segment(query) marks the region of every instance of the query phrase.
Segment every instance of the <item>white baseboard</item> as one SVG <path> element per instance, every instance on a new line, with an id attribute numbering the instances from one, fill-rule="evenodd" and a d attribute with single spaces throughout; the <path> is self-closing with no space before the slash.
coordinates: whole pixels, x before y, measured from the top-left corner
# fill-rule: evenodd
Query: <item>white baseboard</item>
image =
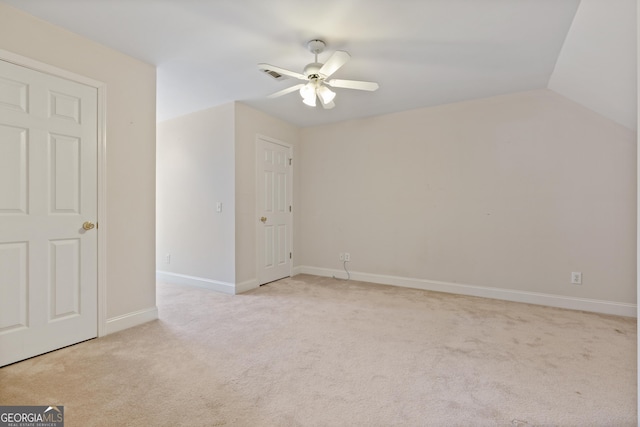
<path id="1" fill-rule="evenodd" d="M 350 272 L 351 279 L 359 281 L 427 290 L 510 301 L 555 307 L 631 317 L 638 317 L 637 305 L 633 304 L 581 298 L 514 290 L 428 280 L 355 272 Z M 298 266 L 293 270 L 298 274 L 308 274 L 329 277 L 346 278 L 346 271 L 306 266 Z"/>
<path id="2" fill-rule="evenodd" d="M 106 324 L 106 335 L 113 333 L 136 326 L 140 325 L 147 322 L 158 319 L 158 310 L 157 306 L 152 308 L 146 309 L 107 319 Z"/>
<path id="3" fill-rule="evenodd" d="M 235 285 L 235 294 L 239 294 L 250 290 L 259 288 L 259 285 L 257 279 L 252 279 Z"/>
<path id="4" fill-rule="evenodd" d="M 236 293 L 236 286 L 232 283 L 219 281 L 197 277 L 180 274 L 161 271 L 156 271 L 156 280 L 163 281 L 169 283 L 194 286 L 209 289 L 215 291 L 233 295 Z"/>

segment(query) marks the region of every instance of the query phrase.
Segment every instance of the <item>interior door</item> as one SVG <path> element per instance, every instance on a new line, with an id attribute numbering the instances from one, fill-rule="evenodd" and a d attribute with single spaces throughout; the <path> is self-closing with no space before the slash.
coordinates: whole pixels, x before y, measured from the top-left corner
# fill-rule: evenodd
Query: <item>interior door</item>
<path id="1" fill-rule="evenodd" d="M 97 217 L 97 89 L 0 60 L 0 366 L 34 356 L 97 336 L 97 232 L 94 223 Z"/>
<path id="2" fill-rule="evenodd" d="M 292 209 L 292 184 L 291 147 L 279 142 L 262 137 L 258 137 L 257 144 L 258 210 L 258 226 L 257 241 L 258 253 L 258 279 L 260 284 L 271 282 L 291 275 Z"/>

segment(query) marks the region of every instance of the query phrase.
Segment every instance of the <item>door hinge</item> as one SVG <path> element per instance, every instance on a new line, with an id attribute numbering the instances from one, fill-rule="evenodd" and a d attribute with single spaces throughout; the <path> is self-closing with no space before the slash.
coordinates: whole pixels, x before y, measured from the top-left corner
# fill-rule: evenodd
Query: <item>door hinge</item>
<path id="1" fill-rule="evenodd" d="M 289 164 L 291 167 L 292 163 L 292 158 L 289 158 Z"/>
<path id="2" fill-rule="evenodd" d="M 290 259 L 292 259 L 292 252 L 290 252 Z"/>
<path id="3" fill-rule="evenodd" d="M 289 208 L 289 212 L 292 212 L 292 207 L 290 204 Z"/>

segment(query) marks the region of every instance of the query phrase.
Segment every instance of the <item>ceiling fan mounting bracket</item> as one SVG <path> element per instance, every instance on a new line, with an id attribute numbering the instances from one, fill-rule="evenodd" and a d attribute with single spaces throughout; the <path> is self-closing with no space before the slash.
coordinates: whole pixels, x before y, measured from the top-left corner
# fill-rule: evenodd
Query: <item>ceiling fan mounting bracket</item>
<path id="1" fill-rule="evenodd" d="M 308 42 L 307 45 L 308 50 L 315 55 L 317 55 L 323 52 L 326 45 L 324 41 L 317 39 L 315 39 Z"/>

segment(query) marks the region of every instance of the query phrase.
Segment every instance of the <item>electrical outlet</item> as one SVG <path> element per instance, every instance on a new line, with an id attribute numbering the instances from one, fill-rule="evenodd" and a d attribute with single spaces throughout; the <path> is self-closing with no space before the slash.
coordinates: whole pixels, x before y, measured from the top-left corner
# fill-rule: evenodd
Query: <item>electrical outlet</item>
<path id="1" fill-rule="evenodd" d="M 344 261 L 350 261 L 350 253 L 345 253 L 344 256 Z"/>
<path id="2" fill-rule="evenodd" d="M 582 273 L 580 272 L 572 272 L 571 275 L 571 283 L 574 284 L 582 284 Z"/>
<path id="3" fill-rule="evenodd" d="M 344 261 L 344 253 L 339 253 L 339 259 L 340 261 Z"/>
<path id="4" fill-rule="evenodd" d="M 166 264 L 170 264 L 171 260 L 171 256 L 170 254 L 166 254 L 164 260 L 164 261 Z"/>

